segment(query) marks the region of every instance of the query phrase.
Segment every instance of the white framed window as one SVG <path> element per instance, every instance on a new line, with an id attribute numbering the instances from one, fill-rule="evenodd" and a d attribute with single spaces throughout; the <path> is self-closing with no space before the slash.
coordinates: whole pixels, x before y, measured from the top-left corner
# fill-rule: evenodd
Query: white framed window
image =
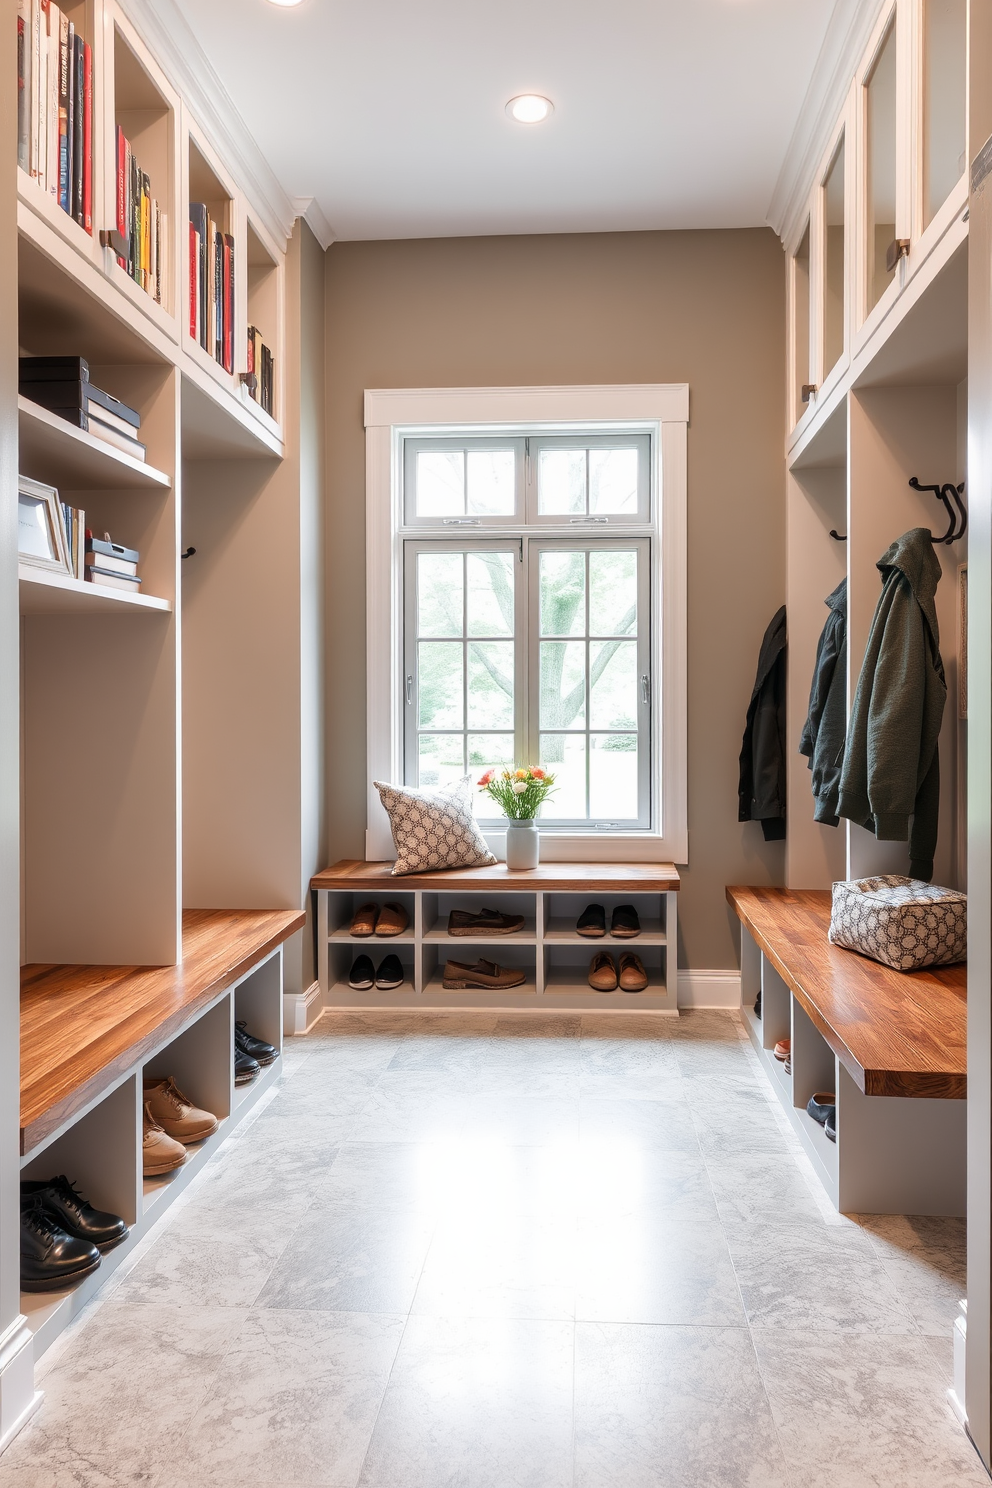
<path id="1" fill-rule="evenodd" d="M 541 812 L 544 859 L 686 859 L 685 658 L 685 460 L 688 390 L 681 385 L 623 388 L 403 390 L 366 393 L 370 796 L 366 857 L 391 856 L 389 829 L 370 780 L 384 779 L 427 787 L 503 764 L 540 763 L 555 771 L 560 786 Z M 501 854 L 505 827 L 482 792 L 476 810 L 493 850 Z"/>

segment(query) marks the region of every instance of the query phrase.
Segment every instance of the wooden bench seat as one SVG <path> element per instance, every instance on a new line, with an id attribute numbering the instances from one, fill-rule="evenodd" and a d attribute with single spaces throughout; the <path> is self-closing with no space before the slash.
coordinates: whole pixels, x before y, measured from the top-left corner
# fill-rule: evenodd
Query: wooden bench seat
<path id="1" fill-rule="evenodd" d="M 302 911 L 186 910 L 183 915 L 183 960 L 176 966 L 156 967 L 28 964 L 22 968 L 21 1013 L 21 1153 L 29 1153 L 154 1048 L 183 1027 L 193 1015 L 248 972 L 305 923 Z"/>
<path id="2" fill-rule="evenodd" d="M 727 887 L 727 899 L 745 927 L 862 1092 L 872 1096 L 964 1100 L 966 1096 L 966 966 L 960 965 L 902 973 L 829 943 L 831 892 L 763 887 Z"/>

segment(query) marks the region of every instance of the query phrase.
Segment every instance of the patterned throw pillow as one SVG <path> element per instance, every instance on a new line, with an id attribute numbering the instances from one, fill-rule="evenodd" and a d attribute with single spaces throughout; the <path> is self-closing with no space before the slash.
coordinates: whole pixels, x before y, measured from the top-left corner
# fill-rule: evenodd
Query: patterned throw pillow
<path id="1" fill-rule="evenodd" d="M 373 782 L 388 815 L 397 856 L 392 871 L 395 876 L 449 868 L 489 866 L 498 861 L 489 850 L 474 818 L 473 805 L 474 786 L 470 775 L 450 786 L 427 791 Z"/>
<path id="2" fill-rule="evenodd" d="M 835 882 L 832 887 L 832 911 L 829 938 L 832 943 L 851 949 L 896 969 L 905 971 L 963 961 L 966 957 L 967 935 L 967 897 L 963 892 L 896 875 L 885 875 L 854 881 Z"/>

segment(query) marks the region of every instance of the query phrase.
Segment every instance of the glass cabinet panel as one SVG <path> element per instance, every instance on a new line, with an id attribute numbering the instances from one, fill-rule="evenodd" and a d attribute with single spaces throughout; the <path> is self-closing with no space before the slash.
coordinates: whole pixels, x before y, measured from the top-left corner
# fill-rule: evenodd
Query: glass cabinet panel
<path id="1" fill-rule="evenodd" d="M 807 407 L 802 398 L 802 387 L 811 382 L 810 369 L 810 229 L 808 219 L 802 239 L 793 258 L 794 364 L 794 417 L 797 422 Z"/>
<path id="2" fill-rule="evenodd" d="M 896 35 L 893 23 L 889 28 L 865 88 L 867 139 L 867 233 L 866 256 L 867 311 L 875 305 L 894 276 L 895 268 L 886 269 L 887 252 L 896 235 Z"/>
<path id="3" fill-rule="evenodd" d="M 924 41 L 924 226 L 930 222 L 965 169 L 966 133 L 966 0 L 925 0 Z"/>
<path id="4" fill-rule="evenodd" d="M 823 374 L 824 379 L 843 354 L 845 339 L 845 140 L 843 134 L 823 184 L 824 228 Z"/>

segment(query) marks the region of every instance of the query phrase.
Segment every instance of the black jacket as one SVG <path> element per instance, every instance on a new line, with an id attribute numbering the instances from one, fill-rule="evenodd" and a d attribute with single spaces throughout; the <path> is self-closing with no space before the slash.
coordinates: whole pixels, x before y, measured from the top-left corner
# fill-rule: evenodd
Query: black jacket
<path id="1" fill-rule="evenodd" d="M 814 801 L 814 820 L 835 827 L 839 824 L 838 808 L 841 770 L 843 764 L 847 723 L 846 675 L 847 637 L 847 581 L 846 576 L 825 601 L 829 612 L 818 643 L 807 718 L 798 752 L 808 757 Z"/>
<path id="2" fill-rule="evenodd" d="M 761 820 L 765 841 L 782 840 L 786 834 L 786 762 L 785 758 L 786 698 L 786 608 L 779 609 L 766 630 L 761 646 L 756 677 L 748 710 L 740 758 L 739 821 Z"/>

